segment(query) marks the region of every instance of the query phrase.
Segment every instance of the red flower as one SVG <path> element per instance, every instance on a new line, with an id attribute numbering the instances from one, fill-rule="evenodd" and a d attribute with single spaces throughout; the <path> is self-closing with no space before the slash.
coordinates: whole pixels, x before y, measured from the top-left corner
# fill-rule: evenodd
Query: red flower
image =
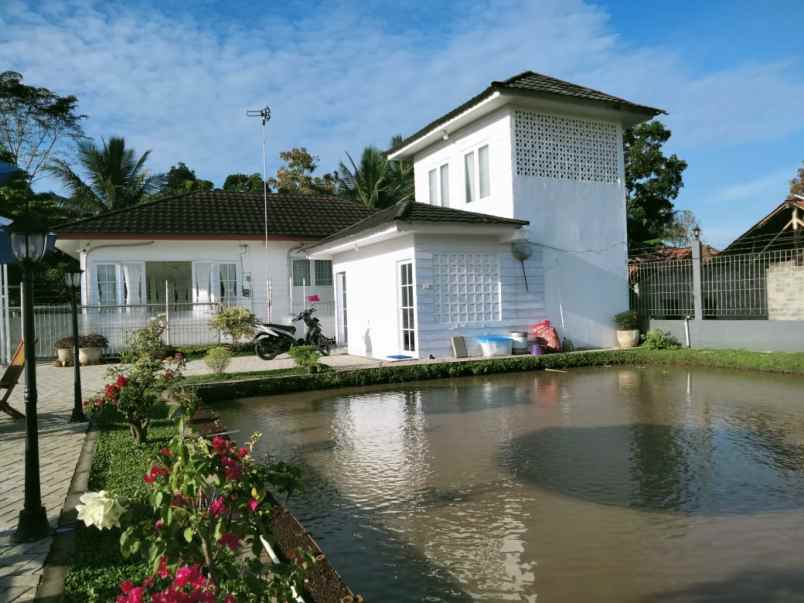
<path id="1" fill-rule="evenodd" d="M 154 527 L 156 530 L 160 530 L 164 527 L 164 523 L 162 519 L 159 519 L 155 522 Z"/>
<path id="2" fill-rule="evenodd" d="M 173 453 L 171 449 L 167 447 L 164 447 L 160 449 L 160 454 L 165 457 L 172 457 Z"/>
<path id="3" fill-rule="evenodd" d="M 119 394 L 119 389 L 117 385 L 113 384 L 106 384 L 104 392 L 106 398 L 112 400 L 116 400 Z"/>
<path id="4" fill-rule="evenodd" d="M 121 374 L 122 375 L 118 375 L 117 380 L 116 378 L 115 385 L 119 388 L 121 388 L 127 385 L 128 381 L 128 380 L 126 376 Z"/>
<path id="5" fill-rule="evenodd" d="M 241 467 L 239 463 L 235 460 L 229 457 L 225 457 L 222 461 L 225 469 L 225 476 L 227 480 L 233 481 L 238 480 L 241 476 Z"/>
<path id="6" fill-rule="evenodd" d="M 248 508 L 253 512 L 256 512 L 260 505 L 260 502 L 256 499 L 252 498 L 247 504 Z"/>
<path id="7" fill-rule="evenodd" d="M 226 532 L 219 538 L 218 542 L 222 545 L 228 547 L 230 550 L 235 551 L 239 548 L 240 542 L 240 538 L 236 535 L 230 532 Z"/>
<path id="8" fill-rule="evenodd" d="M 191 566 L 183 566 L 177 570 L 174 584 L 180 588 L 188 584 L 194 585 L 198 585 L 200 581 L 202 584 L 204 579 L 199 565 L 195 565 Z"/>
<path id="9" fill-rule="evenodd" d="M 148 473 L 144 475 L 143 480 L 145 483 L 149 484 L 153 484 L 156 480 L 156 478 L 151 474 L 153 473 Z"/>
<path id="10" fill-rule="evenodd" d="M 127 594 L 131 591 L 134 586 L 131 580 L 125 580 L 120 584 L 120 588 L 123 593 Z"/>
<path id="11" fill-rule="evenodd" d="M 152 465 L 152 466 L 148 474 L 145 475 L 143 479 L 146 483 L 151 484 L 155 482 L 158 477 L 162 476 L 166 476 L 169 474 L 169 470 L 167 468 L 157 465 Z"/>
<path id="12" fill-rule="evenodd" d="M 228 450 L 229 446 L 229 440 L 221 436 L 215 436 L 212 440 L 212 446 L 217 454 L 224 454 Z"/>
<path id="13" fill-rule="evenodd" d="M 238 455 L 241 459 L 247 457 L 250 451 L 247 447 L 241 447 L 240 449 L 239 447 Z"/>
<path id="14" fill-rule="evenodd" d="M 236 599 L 235 595 L 230 593 L 225 597 L 224 602 L 225 603 L 236 603 Z"/>
<path id="15" fill-rule="evenodd" d="M 223 497 L 219 497 L 212 501 L 209 508 L 210 514 L 214 517 L 218 517 L 226 511 L 225 500 Z"/>
<path id="16" fill-rule="evenodd" d="M 167 578 L 169 575 L 169 571 L 167 565 L 167 559 L 165 556 L 161 556 L 158 571 L 157 573 L 160 578 Z"/>

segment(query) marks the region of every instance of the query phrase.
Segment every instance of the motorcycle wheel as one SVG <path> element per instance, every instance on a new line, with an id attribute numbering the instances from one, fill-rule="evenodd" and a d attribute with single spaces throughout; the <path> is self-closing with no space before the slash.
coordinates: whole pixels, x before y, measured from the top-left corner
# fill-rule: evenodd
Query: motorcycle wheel
<path id="1" fill-rule="evenodd" d="M 263 360 L 273 360 L 281 351 L 272 346 L 269 339 L 265 338 L 257 341 L 255 344 L 255 352 L 258 357 Z"/>

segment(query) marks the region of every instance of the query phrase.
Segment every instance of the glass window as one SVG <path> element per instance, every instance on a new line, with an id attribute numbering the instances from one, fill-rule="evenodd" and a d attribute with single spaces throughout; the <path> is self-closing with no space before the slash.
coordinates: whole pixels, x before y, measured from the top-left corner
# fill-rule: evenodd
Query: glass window
<path id="1" fill-rule="evenodd" d="M 452 253 L 448 254 L 433 254 L 433 284 L 432 288 L 434 317 L 437 322 L 442 323 L 460 324 L 500 320 L 500 271 L 497 256 L 493 254 Z"/>
<path id="2" fill-rule="evenodd" d="M 315 278 L 315 284 L 318 286 L 332 286 L 332 262 L 329 260 L 315 260 L 314 264 Z"/>
<path id="3" fill-rule="evenodd" d="M 440 205 L 447 207 L 449 206 L 449 164 L 445 164 L 440 167 Z"/>
<path id="4" fill-rule="evenodd" d="M 233 263 L 218 264 L 219 282 L 219 299 L 225 303 L 236 303 L 237 297 L 237 265 Z"/>
<path id="5" fill-rule="evenodd" d="M 475 192 L 475 165 L 474 152 L 470 152 L 465 155 L 465 194 L 466 204 L 474 201 L 476 197 Z"/>
<path id="6" fill-rule="evenodd" d="M 411 261 L 400 264 L 399 280 L 400 288 L 400 331 L 403 351 L 415 351 L 415 331 L 413 277 L 412 265 Z"/>
<path id="7" fill-rule="evenodd" d="M 488 145 L 478 148 L 479 196 L 481 199 L 490 196 L 489 162 L 489 149 Z"/>
<path id="8" fill-rule="evenodd" d="M 310 272 L 310 261 L 305 259 L 294 259 L 292 265 L 293 286 L 311 285 Z"/>
<path id="9" fill-rule="evenodd" d="M 432 205 L 438 205 L 438 187 L 437 178 L 438 174 L 436 169 L 431 169 L 428 173 L 429 203 Z"/>
<path id="10" fill-rule="evenodd" d="M 116 264 L 100 264 L 96 266 L 97 284 L 97 300 L 100 305 L 114 305 L 118 303 L 117 285 L 116 268 Z"/>

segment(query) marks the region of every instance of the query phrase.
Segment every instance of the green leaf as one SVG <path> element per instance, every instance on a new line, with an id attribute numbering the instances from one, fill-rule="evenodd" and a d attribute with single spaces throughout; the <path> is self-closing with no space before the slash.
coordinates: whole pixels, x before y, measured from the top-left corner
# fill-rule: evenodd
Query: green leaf
<path id="1" fill-rule="evenodd" d="M 188 543 L 192 542 L 193 537 L 194 533 L 193 528 L 189 527 L 184 530 L 183 535 L 185 539 Z"/>
<path id="2" fill-rule="evenodd" d="M 154 506 L 155 508 L 159 508 L 161 506 L 163 499 L 164 496 L 162 491 L 159 491 L 155 494 L 154 499 Z"/>

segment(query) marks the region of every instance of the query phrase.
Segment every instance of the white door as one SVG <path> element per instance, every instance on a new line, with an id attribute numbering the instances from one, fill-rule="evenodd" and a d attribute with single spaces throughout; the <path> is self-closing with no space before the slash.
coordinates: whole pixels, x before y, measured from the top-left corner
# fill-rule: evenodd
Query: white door
<path id="1" fill-rule="evenodd" d="M 415 352 L 416 348 L 414 284 L 413 273 L 413 263 L 409 261 L 399 263 L 399 323 L 401 346 L 403 351 L 410 352 Z"/>
<path id="2" fill-rule="evenodd" d="M 336 277 L 336 341 L 339 346 L 346 346 L 348 342 L 347 301 L 346 282 L 346 276 L 345 272 L 337 272 Z"/>

